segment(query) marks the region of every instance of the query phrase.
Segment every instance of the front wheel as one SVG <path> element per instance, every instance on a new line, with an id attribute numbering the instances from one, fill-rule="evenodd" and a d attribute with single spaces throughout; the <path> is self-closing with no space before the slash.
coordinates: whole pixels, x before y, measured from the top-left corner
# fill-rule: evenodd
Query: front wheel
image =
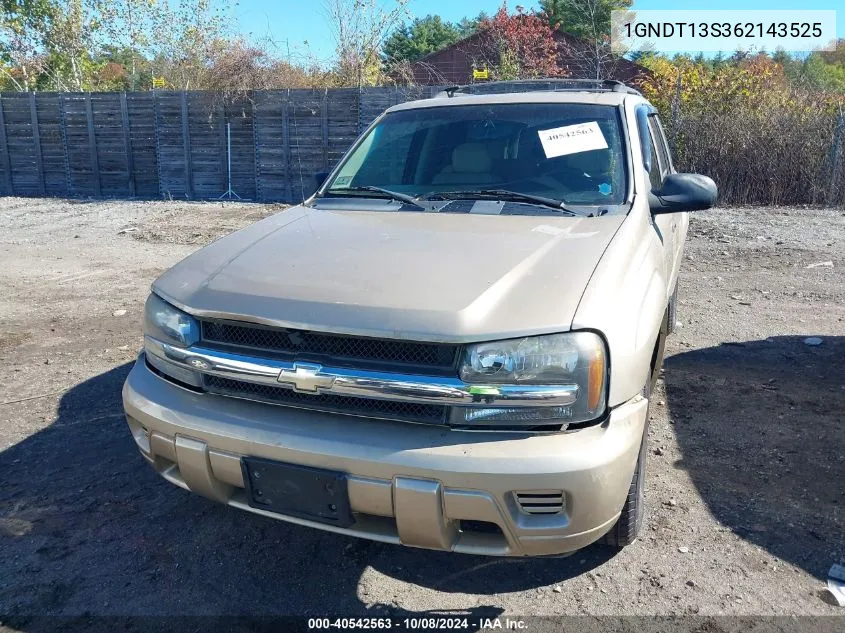
<path id="1" fill-rule="evenodd" d="M 641 444 L 637 463 L 627 496 L 619 518 L 616 523 L 603 538 L 603 543 L 620 549 L 634 542 L 642 529 L 644 522 L 644 510 L 645 506 L 644 489 L 647 440 L 645 433 Z"/>
<path id="2" fill-rule="evenodd" d="M 646 472 L 650 399 L 656 377 L 652 374 L 642 390 L 642 395 L 647 400 L 646 418 L 636 466 L 619 519 L 600 542 L 616 548 L 621 549 L 635 541 L 642 529 L 645 522 L 645 500 L 644 487 Z M 655 354 L 662 354 L 661 341 L 657 342 Z M 659 369 L 653 369 L 651 374 L 659 373 Z M 661 332 L 661 336 L 665 339 L 665 333 Z"/>
<path id="3" fill-rule="evenodd" d="M 641 531 L 645 522 L 645 500 L 644 487 L 646 471 L 650 399 L 662 368 L 665 345 L 669 322 L 671 318 L 671 309 L 667 309 L 660 329 L 651 360 L 651 371 L 642 390 L 642 396 L 647 400 L 646 418 L 636 466 L 620 516 L 616 523 L 600 542 L 620 549 L 634 542 Z"/>

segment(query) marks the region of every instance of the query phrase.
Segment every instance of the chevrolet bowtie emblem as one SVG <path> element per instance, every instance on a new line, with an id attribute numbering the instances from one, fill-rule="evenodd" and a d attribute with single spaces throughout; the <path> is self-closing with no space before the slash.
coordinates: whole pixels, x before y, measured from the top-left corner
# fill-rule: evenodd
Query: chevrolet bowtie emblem
<path id="1" fill-rule="evenodd" d="M 299 392 L 315 394 L 325 390 L 329 390 L 335 382 L 335 377 L 330 375 L 320 374 L 322 367 L 316 364 L 294 363 L 292 369 L 281 369 L 277 380 L 281 383 L 292 386 L 294 391 Z"/>

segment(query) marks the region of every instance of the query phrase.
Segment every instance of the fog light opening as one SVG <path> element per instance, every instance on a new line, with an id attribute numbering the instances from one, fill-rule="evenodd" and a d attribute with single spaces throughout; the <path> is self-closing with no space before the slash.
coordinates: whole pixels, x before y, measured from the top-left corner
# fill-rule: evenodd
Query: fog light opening
<path id="1" fill-rule="evenodd" d="M 498 524 L 492 522 L 473 520 L 459 520 L 459 529 L 462 533 L 485 534 L 503 535 L 502 530 Z"/>

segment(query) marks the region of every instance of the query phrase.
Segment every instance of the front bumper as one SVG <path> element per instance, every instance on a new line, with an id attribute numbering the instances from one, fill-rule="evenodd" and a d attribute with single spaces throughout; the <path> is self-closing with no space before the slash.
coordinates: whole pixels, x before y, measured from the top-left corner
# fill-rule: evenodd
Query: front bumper
<path id="1" fill-rule="evenodd" d="M 645 425 L 647 401 L 639 397 L 613 409 L 606 424 L 550 435 L 458 431 L 438 426 L 390 422 L 306 411 L 199 393 L 180 388 L 149 371 L 142 354 L 123 387 L 123 400 L 129 426 L 142 454 L 164 478 L 184 488 L 238 508 L 303 525 L 391 543 L 476 554 L 528 556 L 566 553 L 587 546 L 608 531 L 618 518 L 632 478 Z M 240 461 L 242 455 L 346 472 L 348 488 L 355 524 L 347 529 L 265 511 L 248 506 Z M 519 502 L 535 493 L 548 494 L 562 492 L 562 509 L 554 514 L 533 514 Z"/>

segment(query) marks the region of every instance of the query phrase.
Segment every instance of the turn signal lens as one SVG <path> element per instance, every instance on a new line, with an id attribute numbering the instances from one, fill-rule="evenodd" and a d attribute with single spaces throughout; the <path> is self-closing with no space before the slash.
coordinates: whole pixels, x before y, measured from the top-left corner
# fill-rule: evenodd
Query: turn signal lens
<path id="1" fill-rule="evenodd" d="M 597 347 L 593 352 L 593 357 L 589 360 L 588 375 L 587 406 L 589 410 L 596 411 L 601 403 L 602 397 L 604 390 L 604 381 L 606 364 L 605 360 L 603 347 Z"/>

